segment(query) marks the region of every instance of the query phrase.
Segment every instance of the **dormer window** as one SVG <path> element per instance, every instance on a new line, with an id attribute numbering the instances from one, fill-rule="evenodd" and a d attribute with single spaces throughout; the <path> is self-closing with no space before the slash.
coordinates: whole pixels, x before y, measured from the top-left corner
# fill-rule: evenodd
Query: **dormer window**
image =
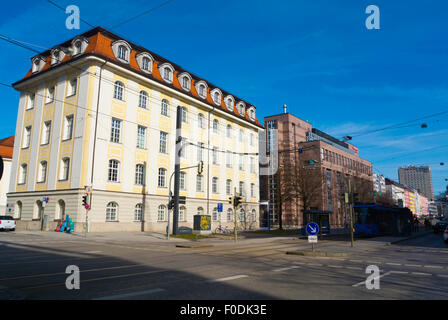
<path id="1" fill-rule="evenodd" d="M 191 77 L 188 73 L 184 72 L 178 77 L 180 84 L 184 90 L 189 91 L 190 91 L 191 85 Z"/>
<path id="2" fill-rule="evenodd" d="M 159 67 L 159 71 L 162 76 L 163 80 L 164 80 L 169 83 L 172 83 L 173 79 L 174 68 L 169 64 L 168 63 L 164 63 Z"/>
<path id="3" fill-rule="evenodd" d="M 83 37 L 77 37 L 71 41 L 73 54 L 71 55 L 75 56 L 83 53 L 86 49 L 88 45 L 89 41 L 87 38 Z"/>
<path id="4" fill-rule="evenodd" d="M 130 53 L 132 49 L 131 47 L 126 41 L 122 40 L 118 40 L 112 43 L 112 50 L 116 58 L 120 61 L 125 63 L 129 63 L 129 61 Z"/>
<path id="5" fill-rule="evenodd" d="M 229 96 L 227 96 L 225 100 L 225 102 L 226 106 L 229 111 L 233 111 L 233 107 L 234 103 L 233 97 Z"/>
<path id="6" fill-rule="evenodd" d="M 218 105 L 222 104 L 221 103 L 221 97 L 222 95 L 220 90 L 218 89 L 214 89 L 213 91 L 212 89 L 211 95 L 215 104 Z"/>
<path id="7" fill-rule="evenodd" d="M 38 57 L 33 58 L 32 63 L 32 73 L 39 72 L 45 64 L 46 59 L 45 58 L 41 56 L 36 56 Z"/>
<path id="8" fill-rule="evenodd" d="M 33 63 L 32 70 L 33 74 L 34 72 L 38 72 L 39 70 L 40 60 L 36 59 L 38 60 L 35 60 Z"/>
<path id="9" fill-rule="evenodd" d="M 62 55 L 60 50 L 54 50 L 52 53 L 52 58 L 51 63 L 52 65 L 57 63 L 61 62 L 62 58 Z"/>
<path id="10" fill-rule="evenodd" d="M 244 116 L 245 114 L 245 104 L 243 102 L 239 102 L 237 106 L 238 111 L 241 116 Z"/>
<path id="11" fill-rule="evenodd" d="M 82 51 L 82 46 L 81 41 L 77 41 L 75 44 L 75 48 L 74 55 L 80 54 Z"/>
<path id="12" fill-rule="evenodd" d="M 205 99 L 207 96 L 207 84 L 203 81 L 202 80 L 196 83 L 196 90 L 198 93 L 200 97 Z"/>
<path id="13" fill-rule="evenodd" d="M 203 97 L 205 97 L 205 91 L 206 89 L 204 85 L 200 85 L 199 88 L 199 95 Z"/>
<path id="14" fill-rule="evenodd" d="M 153 61 L 154 61 L 152 57 L 149 53 L 145 52 L 143 52 L 136 55 L 136 59 L 139 66 L 142 71 L 148 73 L 152 73 L 152 69 Z"/>
<path id="15" fill-rule="evenodd" d="M 254 107 L 250 107 L 248 112 L 249 118 L 253 121 L 255 121 L 255 109 Z"/>

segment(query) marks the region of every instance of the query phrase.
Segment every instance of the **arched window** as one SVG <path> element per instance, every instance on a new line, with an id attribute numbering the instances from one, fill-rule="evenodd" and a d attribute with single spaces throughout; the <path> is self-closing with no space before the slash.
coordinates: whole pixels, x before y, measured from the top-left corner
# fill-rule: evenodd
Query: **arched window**
<path id="1" fill-rule="evenodd" d="M 114 202 L 109 202 L 106 209 L 106 221 L 117 221 L 118 211 L 118 205 Z"/>
<path id="2" fill-rule="evenodd" d="M 120 100 L 124 100 L 124 84 L 122 82 L 118 81 L 116 81 L 114 85 L 114 98 Z"/>
<path id="3" fill-rule="evenodd" d="M 213 122 L 213 132 L 217 134 L 218 133 L 218 129 L 219 123 L 217 119 L 216 118 Z"/>
<path id="4" fill-rule="evenodd" d="M 245 220 L 245 213 L 244 209 L 240 209 L 239 216 L 239 220 L 240 222 L 244 222 Z"/>
<path id="5" fill-rule="evenodd" d="M 168 171 L 164 168 L 159 168 L 158 173 L 158 187 L 160 188 L 162 188 L 166 187 L 166 173 Z"/>
<path id="6" fill-rule="evenodd" d="M 160 205 L 158 208 L 157 222 L 158 221 L 165 221 L 165 219 L 166 207 L 164 205 Z"/>
<path id="7" fill-rule="evenodd" d="M 238 111 L 241 116 L 244 116 L 245 114 L 244 109 L 245 111 L 245 106 L 243 102 L 239 102 L 241 103 L 238 103 L 237 107 Z"/>
<path id="8" fill-rule="evenodd" d="M 170 104 L 168 100 L 164 99 L 163 98 L 161 105 L 161 114 L 167 116 L 169 115 L 169 110 Z"/>
<path id="9" fill-rule="evenodd" d="M 143 57 L 142 60 L 142 69 L 146 71 L 150 71 L 149 66 L 150 68 L 150 59 L 147 57 Z"/>
<path id="10" fill-rule="evenodd" d="M 221 102 L 221 94 L 220 96 L 219 92 L 215 92 L 213 95 L 213 99 L 215 103 L 216 104 L 220 104 Z"/>
<path id="11" fill-rule="evenodd" d="M 201 113 L 199 113 L 198 116 L 198 127 L 202 129 L 206 128 L 205 127 L 205 119 L 203 114 Z"/>
<path id="12" fill-rule="evenodd" d="M 213 221 L 217 221 L 218 219 L 218 215 L 217 208 L 215 207 L 212 212 L 212 219 Z"/>
<path id="13" fill-rule="evenodd" d="M 22 208 L 22 203 L 21 201 L 17 201 L 17 202 L 14 207 L 14 218 L 19 219 L 21 218 Z"/>
<path id="14" fill-rule="evenodd" d="M 201 84 L 199 86 L 199 95 L 203 98 L 207 97 L 206 96 L 206 89 L 205 85 Z"/>
<path id="15" fill-rule="evenodd" d="M 232 111 L 233 109 L 233 102 L 232 97 L 231 99 L 230 97 L 226 99 L 226 106 L 228 110 Z"/>
<path id="16" fill-rule="evenodd" d="M 256 220 L 256 211 L 254 208 L 251 213 L 251 222 L 255 222 Z"/>
<path id="17" fill-rule="evenodd" d="M 74 44 L 75 50 L 74 55 L 80 54 L 82 51 L 82 45 L 81 40 L 79 40 Z"/>
<path id="18" fill-rule="evenodd" d="M 147 92 L 142 90 L 141 92 L 140 90 L 139 101 L 139 107 L 144 108 L 146 109 L 147 107 L 148 94 Z"/>
<path id="19" fill-rule="evenodd" d="M 57 204 L 57 205 L 55 213 L 55 218 L 53 219 L 57 220 L 64 219 L 65 213 L 65 202 L 63 200 L 59 200 Z"/>
<path id="20" fill-rule="evenodd" d="M 203 215 L 204 213 L 204 209 L 202 207 L 198 207 L 197 211 L 197 215 Z"/>
<path id="21" fill-rule="evenodd" d="M 190 80 L 187 76 L 183 76 L 182 79 L 182 87 L 186 90 L 190 90 Z"/>
<path id="22" fill-rule="evenodd" d="M 178 220 L 181 221 L 186 221 L 186 208 L 183 206 L 182 205 L 179 209 L 179 213 Z"/>
<path id="23" fill-rule="evenodd" d="M 181 119 L 183 123 L 187 123 L 188 122 L 187 119 L 188 121 L 187 114 L 188 116 L 188 111 L 186 107 L 181 107 Z"/>
<path id="24" fill-rule="evenodd" d="M 39 200 L 38 199 L 35 203 L 33 211 L 33 219 L 39 219 L 41 218 L 42 210 L 42 202 Z"/>
<path id="25" fill-rule="evenodd" d="M 226 136 L 229 138 L 233 137 L 232 136 L 232 127 L 229 123 L 226 128 Z"/>
<path id="26" fill-rule="evenodd" d="M 229 208 L 227 211 L 227 221 L 229 222 L 233 221 L 233 210 Z"/>
<path id="27" fill-rule="evenodd" d="M 24 184 L 26 183 L 27 169 L 27 164 L 22 164 L 20 168 L 18 180 L 18 184 Z"/>
<path id="28" fill-rule="evenodd" d="M 77 88 L 77 78 L 73 78 L 68 81 L 68 85 L 67 96 L 74 96 L 76 94 Z"/>
<path id="29" fill-rule="evenodd" d="M 142 221 L 143 215 L 143 206 L 142 204 L 138 204 L 135 206 L 134 213 L 134 221 Z"/>
<path id="30" fill-rule="evenodd" d="M 109 159 L 108 176 L 108 181 L 111 182 L 119 182 L 120 172 L 120 162 L 117 160 L 111 159 L 110 161 Z"/>

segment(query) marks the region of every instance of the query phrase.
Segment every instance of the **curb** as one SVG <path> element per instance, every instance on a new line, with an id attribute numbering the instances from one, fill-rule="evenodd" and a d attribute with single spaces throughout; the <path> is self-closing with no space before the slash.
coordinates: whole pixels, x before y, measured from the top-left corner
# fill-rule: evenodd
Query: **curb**
<path id="1" fill-rule="evenodd" d="M 434 232 L 432 231 L 428 231 L 428 232 L 421 234 L 413 236 L 408 237 L 403 239 L 396 240 L 391 242 L 389 242 L 385 245 L 390 245 L 405 241 L 414 239 L 426 236 Z"/>
<path id="2" fill-rule="evenodd" d="M 308 251 L 287 251 L 286 254 L 297 255 L 305 256 L 320 257 L 346 257 L 350 255 L 351 254 L 339 252 L 335 252 L 315 251 L 316 252 Z"/>

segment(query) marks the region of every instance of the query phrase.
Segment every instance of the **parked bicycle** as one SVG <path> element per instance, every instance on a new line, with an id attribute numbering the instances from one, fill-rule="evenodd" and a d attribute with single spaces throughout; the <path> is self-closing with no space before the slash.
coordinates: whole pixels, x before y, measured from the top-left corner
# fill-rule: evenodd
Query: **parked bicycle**
<path id="1" fill-rule="evenodd" d="M 232 232 L 233 231 L 229 229 L 225 226 L 220 226 L 215 229 L 215 233 L 231 234 Z"/>

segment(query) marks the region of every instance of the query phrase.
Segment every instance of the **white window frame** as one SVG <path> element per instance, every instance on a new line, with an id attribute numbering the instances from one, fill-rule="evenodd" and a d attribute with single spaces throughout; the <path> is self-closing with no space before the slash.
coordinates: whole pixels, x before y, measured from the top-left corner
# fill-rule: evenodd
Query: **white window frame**
<path id="1" fill-rule="evenodd" d="M 64 128 L 63 141 L 71 140 L 73 136 L 74 120 L 74 115 L 72 114 L 68 115 L 67 114 L 64 118 Z"/>
<path id="2" fill-rule="evenodd" d="M 59 181 L 65 181 L 69 180 L 70 168 L 70 158 L 68 157 L 64 157 L 66 158 L 61 159 L 59 177 Z"/>
<path id="3" fill-rule="evenodd" d="M 110 142 L 117 143 L 121 143 L 121 138 L 122 124 L 122 120 L 117 118 L 112 118 L 111 123 L 111 131 Z M 118 123 L 118 127 L 117 125 Z"/>
<path id="4" fill-rule="evenodd" d="M 120 166 L 121 164 L 119 160 L 113 159 L 109 159 L 108 164 L 108 172 L 107 181 L 110 182 L 115 183 L 119 183 L 120 181 Z"/>
<path id="5" fill-rule="evenodd" d="M 135 171 L 135 182 L 134 180 L 135 185 L 142 186 L 146 185 L 145 184 L 145 165 L 140 163 L 138 164 L 136 164 Z"/>
<path id="6" fill-rule="evenodd" d="M 42 131 L 41 145 L 46 145 L 50 143 L 51 133 L 51 120 L 44 121 Z"/>
<path id="7" fill-rule="evenodd" d="M 159 147 L 159 153 L 167 154 L 168 152 L 168 133 L 161 131 L 160 130 Z"/>
<path id="8" fill-rule="evenodd" d="M 158 188 L 166 188 L 167 186 L 167 169 L 163 168 L 159 168 L 158 171 Z"/>
<path id="9" fill-rule="evenodd" d="M 137 148 L 140 149 L 146 149 L 146 144 L 147 128 L 143 126 L 139 125 L 137 127 Z"/>
<path id="10" fill-rule="evenodd" d="M 106 222 L 113 222 L 118 221 L 118 204 L 115 202 L 109 202 L 106 207 Z"/>

